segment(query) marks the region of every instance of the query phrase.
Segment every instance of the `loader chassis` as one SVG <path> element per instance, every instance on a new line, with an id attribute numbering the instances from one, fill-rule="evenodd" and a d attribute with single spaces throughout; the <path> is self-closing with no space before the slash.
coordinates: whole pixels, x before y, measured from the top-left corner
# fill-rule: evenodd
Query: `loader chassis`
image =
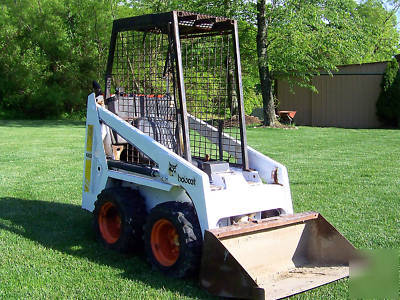
<path id="1" fill-rule="evenodd" d="M 88 96 L 82 203 L 83 208 L 93 212 L 96 235 L 105 247 L 122 252 L 133 252 L 144 248 L 148 260 L 153 266 L 169 276 L 182 277 L 197 273 L 201 264 L 200 282 L 211 293 L 223 296 L 247 298 L 273 298 L 287 296 L 347 276 L 349 259 L 354 255 L 354 247 L 317 213 L 293 214 L 293 210 L 287 171 L 283 165 L 247 146 L 244 112 L 237 22 L 229 19 L 178 11 L 114 20 L 106 72 L 104 96 L 97 92 Z M 307 278 L 281 283 L 280 276 L 293 269 L 316 267 L 316 280 L 311 283 Z M 264 258 L 250 262 L 246 257 L 246 240 L 259 241 L 252 246 L 251 256 Z M 218 281 L 217 277 L 227 277 L 226 270 L 237 275 L 231 277 L 229 287 Z M 340 246 L 334 254 L 332 241 Z M 274 265 L 275 269 L 264 268 L 266 264 Z M 328 276 L 317 275 L 326 271 Z M 280 252 L 280 246 L 288 249 Z M 333 266 L 335 271 L 327 272 Z"/>

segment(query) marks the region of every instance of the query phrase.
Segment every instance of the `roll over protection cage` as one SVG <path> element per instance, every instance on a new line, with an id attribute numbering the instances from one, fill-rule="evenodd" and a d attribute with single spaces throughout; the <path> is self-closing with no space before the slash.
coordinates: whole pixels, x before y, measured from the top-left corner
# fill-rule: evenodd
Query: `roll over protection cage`
<path id="1" fill-rule="evenodd" d="M 138 98 L 138 93 L 147 99 L 165 99 L 163 90 L 167 89 L 167 94 L 174 102 L 171 107 L 175 106 L 175 120 L 172 115 L 169 120 L 175 124 L 172 130 L 180 133 L 181 150 L 179 154 L 191 163 L 193 157 L 203 160 L 224 160 L 241 167 L 245 170 L 249 169 L 242 84 L 237 21 L 229 19 L 179 11 L 172 11 L 166 13 L 152 14 L 115 20 L 113 24 L 105 80 L 105 98 L 110 99 L 112 95 L 112 86 L 117 87 L 125 84 L 116 94 L 132 99 Z M 200 135 L 194 133 L 187 118 L 198 124 L 209 128 L 206 130 L 200 128 Z M 237 149 L 236 158 L 226 153 L 227 149 Z M 236 137 L 235 146 L 228 141 L 227 135 Z M 190 91 L 188 97 L 185 82 L 187 78 Z M 173 94 L 169 96 L 170 81 L 172 81 Z M 116 62 L 124 60 L 125 66 L 119 67 Z M 209 146 L 212 140 L 217 142 L 218 146 Z M 168 48 L 164 44 L 160 34 L 165 37 Z M 184 62 L 182 55 L 182 39 L 184 43 Z M 158 37 L 153 39 L 148 37 L 155 33 Z M 160 56 L 165 56 L 165 63 L 161 62 Z M 168 79 L 166 83 L 160 83 L 164 77 Z M 138 43 L 142 43 L 141 49 L 135 47 Z M 215 136 L 207 136 L 211 131 Z M 132 108 L 127 108 L 130 114 Z M 126 33 L 133 33 L 128 37 Z M 189 96 L 189 110 L 187 106 Z"/>

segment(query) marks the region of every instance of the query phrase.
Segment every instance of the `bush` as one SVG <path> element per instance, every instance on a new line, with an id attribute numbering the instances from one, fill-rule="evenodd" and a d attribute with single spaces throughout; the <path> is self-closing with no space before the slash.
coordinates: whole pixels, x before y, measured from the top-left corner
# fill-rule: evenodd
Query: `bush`
<path id="1" fill-rule="evenodd" d="M 85 110 L 87 95 L 91 92 L 91 81 L 103 79 L 102 71 L 106 63 L 112 19 L 111 5 L 107 2 L 91 0 L 85 1 L 43 0 L 39 2 L 33 1 L 7 1 L 0 4 L 0 62 L 0 118 L 54 119 L 66 115 L 74 115 Z M 96 7 L 96 14 L 92 13 Z"/>
<path id="2" fill-rule="evenodd" d="M 400 78 L 399 65 L 396 59 L 391 60 L 393 61 L 388 62 L 386 70 L 382 80 L 381 89 L 382 87 L 381 93 L 376 104 L 378 118 L 386 125 L 400 127 Z"/>
<path id="3" fill-rule="evenodd" d="M 257 85 L 258 77 L 254 77 L 248 76 L 245 74 L 242 79 L 243 83 L 244 105 L 244 109 L 246 114 L 249 115 L 252 113 L 255 108 L 262 106 L 262 98 L 261 93 L 259 93 Z"/>

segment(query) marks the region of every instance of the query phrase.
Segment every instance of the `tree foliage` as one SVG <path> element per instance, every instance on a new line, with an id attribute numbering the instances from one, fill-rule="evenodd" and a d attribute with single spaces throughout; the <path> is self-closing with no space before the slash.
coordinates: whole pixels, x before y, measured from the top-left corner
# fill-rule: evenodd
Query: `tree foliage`
<path id="1" fill-rule="evenodd" d="M 388 60 L 395 54 L 397 54 L 399 50 L 399 42 L 400 36 L 397 27 L 397 21 L 396 14 L 400 6 L 400 2 L 396 1 L 391 3 L 390 8 L 386 8 L 383 2 L 378 0 L 367 0 L 360 3 L 357 8 L 357 12 L 363 20 L 362 28 L 365 46 L 365 52 L 363 58 L 363 62 L 368 62 Z"/>
<path id="2" fill-rule="evenodd" d="M 85 97 L 90 88 L 91 80 L 102 77 L 105 61 L 108 51 L 109 37 L 111 29 L 110 21 L 119 15 L 119 8 L 114 1 L 93 1 L 61 0 L 15 1 L 7 0 L 0 5 L 0 25 L 5 30 L 0 30 L 0 91 L 1 109 L 11 111 L 20 116 L 31 118 L 56 117 L 65 112 L 69 113 L 81 110 L 85 105 Z"/>

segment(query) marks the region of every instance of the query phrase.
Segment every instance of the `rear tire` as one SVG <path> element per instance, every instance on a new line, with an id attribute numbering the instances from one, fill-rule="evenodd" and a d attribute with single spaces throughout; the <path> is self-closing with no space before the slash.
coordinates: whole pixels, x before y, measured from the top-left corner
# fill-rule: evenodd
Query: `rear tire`
<path id="1" fill-rule="evenodd" d="M 143 248 L 143 243 L 142 239 L 143 231 L 143 226 L 146 216 L 146 212 L 144 199 L 140 195 L 138 191 L 127 188 L 110 188 L 102 191 L 98 196 L 93 213 L 94 219 L 94 229 L 98 240 L 102 243 L 105 248 L 114 250 L 121 253 L 140 252 Z"/>
<path id="2" fill-rule="evenodd" d="M 191 203 L 167 202 L 158 205 L 152 209 L 147 219 L 144 229 L 144 238 L 145 250 L 148 260 L 152 266 L 168 276 L 178 278 L 186 277 L 197 273 L 200 264 L 202 241 L 202 236 L 201 231 L 193 205 Z"/>

